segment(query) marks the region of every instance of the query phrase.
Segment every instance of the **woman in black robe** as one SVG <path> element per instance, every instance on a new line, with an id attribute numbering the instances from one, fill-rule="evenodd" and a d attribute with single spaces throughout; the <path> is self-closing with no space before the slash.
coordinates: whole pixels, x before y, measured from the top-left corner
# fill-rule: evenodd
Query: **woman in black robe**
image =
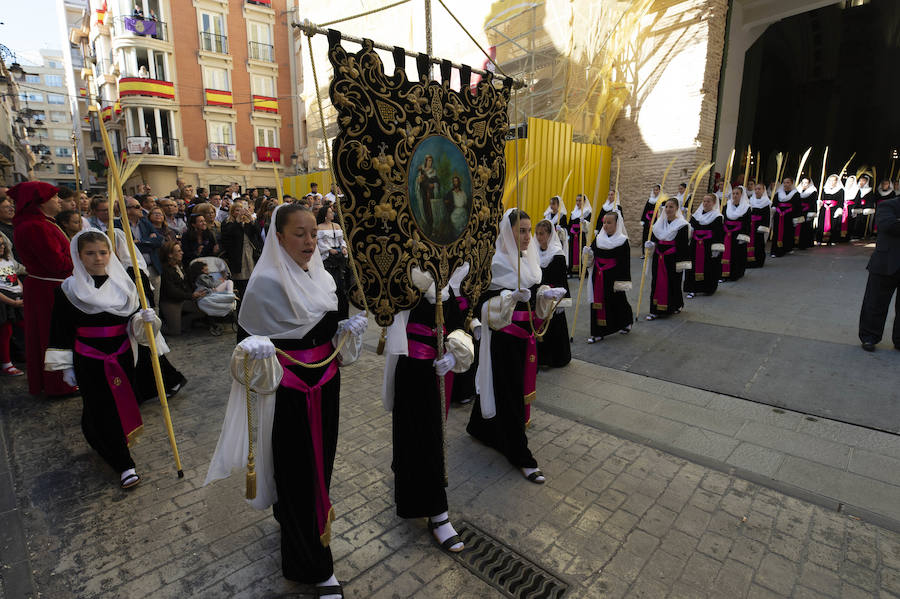
<path id="1" fill-rule="evenodd" d="M 120 485 L 124 490 L 141 482 L 128 448 L 142 429 L 142 422 L 132 387 L 134 368 L 133 342 L 146 343 L 144 322 L 150 322 L 158 331 L 159 321 L 152 310 L 140 310 L 136 289 L 112 251 L 108 237 L 99 231 L 89 230 L 77 234 L 70 243 L 74 267 L 73 274 L 56 290 L 51 322 L 50 342 L 46 353 L 45 366 L 47 370 L 62 371 L 64 380 L 72 386 L 78 385 L 83 400 L 82 431 L 88 443 L 120 476 Z"/>
<path id="2" fill-rule="evenodd" d="M 571 305 L 570 293 L 567 280 L 566 261 L 562 246 L 550 221 L 544 219 L 535 227 L 535 237 L 538 244 L 542 274 L 541 284 L 554 288 L 565 289 L 565 299 L 561 300 L 544 334 L 538 341 L 538 365 L 557 368 L 566 366 L 571 360 L 571 347 L 565 309 Z"/>
<path id="3" fill-rule="evenodd" d="M 492 263 L 492 280 L 488 291 L 482 297 L 480 309 L 481 322 L 487 324 L 481 332 L 478 377 L 480 395 L 475 401 L 467 428 L 468 433 L 485 444 L 497 450 L 531 482 L 542 485 L 546 480 L 528 446 L 526 428 L 529 421 L 530 405 L 535 395 L 536 353 L 534 327 L 540 326 L 540 320 L 552 317 L 552 305 L 564 295 L 565 290 L 540 286 L 541 275 L 537 246 L 531 236 L 531 220 L 523 210 L 511 209 L 506 211 L 502 220 Z"/>
<path id="4" fill-rule="evenodd" d="M 733 189 L 731 197 L 727 202 L 724 213 L 723 231 L 724 230 L 722 263 L 722 281 L 736 281 L 744 276 L 747 262 L 747 245 L 751 239 L 750 235 L 751 227 L 751 208 L 743 186 L 739 186 Z"/>
<path id="5" fill-rule="evenodd" d="M 463 331 L 463 316 L 448 284 L 442 291 L 442 310 L 445 330 L 443 358 L 438 359 L 436 334 L 436 298 L 433 277 L 414 268 L 411 280 L 423 295 L 412 309 L 394 315 L 394 321 L 387 331 L 385 372 L 382 398 L 386 408 L 392 412 L 394 490 L 397 514 L 403 518 L 427 518 L 428 526 L 437 544 L 445 550 L 456 553 L 465 548 L 449 519 L 446 489 L 448 483 L 445 459 L 444 420 L 447 416 L 456 374 L 468 370 L 474 358 L 474 349 L 470 336 Z M 441 377 L 445 386 L 444 402 L 442 402 L 439 386 Z"/>
<path id="6" fill-rule="evenodd" d="M 690 256 L 689 226 L 679 210 L 677 198 L 669 198 L 652 229 L 651 240 L 645 243 L 645 247 L 651 260 L 651 284 L 650 288 L 651 308 L 646 320 L 654 320 L 661 316 L 680 313 L 684 305 L 682 290 L 682 273 L 691 267 Z"/>
<path id="7" fill-rule="evenodd" d="M 597 222 L 602 223 L 605 215 L 610 213 L 617 212 L 620 216 L 624 217 L 623 210 L 619 202 L 618 194 L 615 190 L 611 190 L 606 200 L 601 207 Z M 587 247 L 591 247 L 589 243 Z"/>
<path id="8" fill-rule="evenodd" d="M 654 186 L 650 195 L 646 202 L 641 215 L 642 231 L 642 235 L 641 239 L 642 243 L 642 256 L 646 257 L 646 248 L 643 247 L 643 242 L 649 239 L 654 210 L 659 197 L 661 189 L 660 185 L 654 185 Z"/>
<path id="9" fill-rule="evenodd" d="M 818 215 L 818 225 L 816 231 L 816 241 L 821 245 L 833 245 L 839 241 L 844 204 L 844 189 L 837 174 L 830 174 L 822 191 L 822 200 Z"/>
<path id="10" fill-rule="evenodd" d="M 602 228 L 598 231 L 594 243 L 585 250 L 585 258 L 592 262 L 592 274 L 588 290 L 590 306 L 590 324 L 591 336 L 587 338 L 587 343 L 594 343 L 615 332 L 626 334 L 630 331 L 635 318 L 625 292 L 631 290 L 630 255 L 630 247 L 624 227 L 624 220 L 618 210 L 603 215 Z"/>
<path id="11" fill-rule="evenodd" d="M 859 190 L 857 196 L 857 204 L 855 208 L 855 216 L 853 228 L 850 235 L 854 239 L 863 239 L 870 235 L 872 231 L 872 223 L 874 219 L 875 207 L 875 195 L 872 191 L 870 178 L 868 174 L 861 174 L 858 181 Z"/>
<path id="12" fill-rule="evenodd" d="M 705 194 L 701 205 L 690 218 L 691 236 L 689 257 L 692 261 L 692 268 L 685 273 L 684 290 L 688 299 L 693 298 L 697 292 L 712 295 L 716 292 L 721 273 L 721 254 L 724 250 L 724 239 L 723 218 L 719 210 L 718 197 L 712 194 Z"/>
<path id="13" fill-rule="evenodd" d="M 764 185 L 760 183 L 756 183 L 750 198 L 751 229 L 750 240 L 747 246 L 747 268 L 764 268 L 766 257 L 766 242 L 770 229 L 770 225 L 772 218 L 772 206 Z"/>
<path id="14" fill-rule="evenodd" d="M 794 250 L 794 226 L 802 223 L 803 216 L 801 212 L 799 191 L 793 187 L 793 180 L 789 177 L 785 177 L 782 182 L 782 186 L 776 191 L 773 200 L 773 210 L 771 248 L 771 258 L 782 257 Z"/>
<path id="15" fill-rule="evenodd" d="M 817 211 L 818 191 L 815 185 L 811 182 L 809 178 L 805 176 L 801 178 L 798 189 L 800 197 L 800 215 L 803 219 L 802 223 L 795 226 L 795 244 L 798 249 L 803 250 L 811 248 L 814 243 L 814 222 Z"/>
<path id="16" fill-rule="evenodd" d="M 858 208 L 859 194 L 859 187 L 855 176 L 849 175 L 843 185 L 844 192 L 843 201 L 843 209 L 841 218 L 840 235 L 835 241 L 839 243 L 847 243 L 850 241 L 857 217 L 856 212 Z"/>
<path id="17" fill-rule="evenodd" d="M 259 510 L 271 506 L 281 529 L 282 574 L 290 580 L 314 585 L 318 597 L 343 597 L 343 591 L 334 574 L 330 540 L 334 513 L 328 494 L 336 450 L 339 414 L 340 376 L 338 366 L 352 362 L 358 356 L 367 321 L 363 313 L 339 322 L 334 280 L 324 268 L 317 247 L 317 227 L 313 213 L 299 204 L 282 204 L 273 212 L 274 233 L 270 229 L 259 261 L 248 284 L 239 315 L 239 343 L 232 360 L 232 373 L 242 360 L 264 364 L 276 357 L 284 372 L 272 395 L 260 393 L 260 446 L 257 450 L 257 495 L 251 505 Z M 225 422 L 206 482 L 227 476 L 234 465 L 227 459 L 241 439 L 228 436 L 228 431 L 237 429 L 229 418 L 241 419 L 246 432 L 246 409 L 240 409 L 244 389 L 236 378 Z M 271 464 L 261 462 L 271 454 Z M 340 353 L 334 354 L 343 339 Z M 237 409 L 231 410 L 236 397 Z"/>
<path id="18" fill-rule="evenodd" d="M 590 203 L 584 195 L 578 194 L 575 200 L 575 206 L 569 216 L 568 232 L 569 234 L 568 242 L 569 270 L 569 275 L 578 275 L 580 272 L 580 260 L 581 250 L 586 244 L 587 229 L 589 229 L 592 209 Z"/>

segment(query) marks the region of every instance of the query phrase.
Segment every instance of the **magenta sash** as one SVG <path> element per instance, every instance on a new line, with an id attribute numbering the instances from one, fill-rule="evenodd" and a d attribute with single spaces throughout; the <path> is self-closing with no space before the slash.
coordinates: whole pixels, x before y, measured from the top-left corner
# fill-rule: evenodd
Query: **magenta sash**
<path id="1" fill-rule="evenodd" d="M 572 223 L 570 226 L 569 231 L 576 241 L 570 249 L 571 258 L 570 259 L 570 263 L 572 267 L 576 267 L 580 266 L 581 242 L 581 230 L 580 223 Z"/>
<path id="2" fill-rule="evenodd" d="M 841 237 L 846 237 L 848 232 L 848 227 L 849 225 L 848 220 L 851 214 L 852 208 L 856 203 L 855 200 L 846 200 L 845 203 L 844 208 L 841 219 Z"/>
<path id="3" fill-rule="evenodd" d="M 722 261 L 722 273 L 723 277 L 730 277 L 730 266 L 732 258 L 732 247 L 737 235 L 742 227 L 741 221 L 734 221 L 724 220 L 724 227 L 725 232 L 724 241 L 724 249 Z"/>
<path id="4" fill-rule="evenodd" d="M 657 281 L 653 300 L 658 310 L 667 310 L 669 290 L 668 273 L 665 261 L 665 256 L 675 253 L 676 249 L 674 240 L 670 241 L 657 241 L 655 251 L 658 257 L 657 262 Z M 666 250 L 661 248 L 666 245 Z"/>
<path id="5" fill-rule="evenodd" d="M 596 321 L 599 326 L 607 326 L 606 315 L 606 304 L 604 280 L 604 271 L 613 268 L 617 262 L 615 258 L 595 258 L 594 297 L 594 301 L 591 306 L 597 312 L 596 317 Z"/>
<path id="6" fill-rule="evenodd" d="M 713 232 L 709 230 L 695 230 L 693 233 L 693 238 L 696 243 L 695 248 L 695 253 L 694 276 L 695 281 L 700 281 L 704 280 L 705 266 L 705 241 L 713 238 Z"/>
<path id="7" fill-rule="evenodd" d="M 499 331 L 527 341 L 526 350 L 523 385 L 523 400 L 525 404 L 525 426 L 530 425 L 530 405 L 536 397 L 537 353 L 536 339 L 528 324 L 522 325 L 511 324 Z M 529 323 L 529 311 L 514 311 L 513 316 L 513 322 Z M 538 329 L 543 324 L 543 320 L 533 316 L 533 326 Z"/>
<path id="8" fill-rule="evenodd" d="M 424 343 L 408 338 L 408 357 L 421 360 L 435 360 L 437 356 L 436 348 Z M 411 323 L 407 325 L 406 332 L 425 337 L 435 337 L 435 330 L 418 323 Z M 452 396 L 452 392 L 454 376 L 454 372 L 449 372 L 444 376 L 445 384 L 445 417 L 449 412 L 450 400 Z"/>
<path id="9" fill-rule="evenodd" d="M 786 216 L 792 212 L 792 205 L 789 203 L 779 203 L 775 209 L 779 219 L 779 227 L 777 243 L 777 247 L 783 247 Z"/>
<path id="10" fill-rule="evenodd" d="M 329 497 L 324 474 L 324 453 L 322 431 L 322 411 L 321 407 L 322 395 L 322 387 L 334 377 L 338 370 L 337 360 L 331 361 L 320 379 L 315 385 L 310 386 L 288 369 L 292 362 L 279 353 L 278 358 L 280 364 L 285 367 L 281 385 L 305 393 L 307 400 L 307 415 L 315 462 L 315 512 L 317 524 L 323 546 L 329 546 L 331 523 L 334 519 L 334 511 Z M 285 352 L 298 361 L 307 362 L 316 362 L 324 359 L 332 353 L 333 346 L 330 342 L 311 349 Z"/>
<path id="11" fill-rule="evenodd" d="M 456 297 L 456 298 L 460 311 L 464 311 L 468 309 L 469 305 L 467 298 L 462 296 L 461 296 Z"/>
<path id="12" fill-rule="evenodd" d="M 75 353 L 88 358 L 103 361 L 106 380 L 113 396 L 123 432 L 129 447 L 142 429 L 142 420 L 136 399 L 130 382 L 124 370 L 118 361 L 118 357 L 130 349 L 131 345 L 130 341 L 127 337 L 127 328 L 125 324 L 103 327 L 79 327 L 76 331 L 76 336 L 84 339 L 93 338 L 110 338 L 122 336 L 126 336 L 124 342 L 115 352 L 107 354 L 76 339 L 74 346 Z"/>
<path id="13" fill-rule="evenodd" d="M 823 224 L 822 222 L 823 236 L 823 240 L 829 240 L 832 228 L 832 209 L 838 205 L 838 200 L 826 200 L 822 203 L 825 209 L 825 219 Z"/>
<path id="14" fill-rule="evenodd" d="M 748 245 L 748 262 L 756 262 L 755 251 L 755 244 L 756 240 L 758 223 L 763 222 L 763 217 L 760 215 L 751 215 L 751 228 L 750 241 Z"/>

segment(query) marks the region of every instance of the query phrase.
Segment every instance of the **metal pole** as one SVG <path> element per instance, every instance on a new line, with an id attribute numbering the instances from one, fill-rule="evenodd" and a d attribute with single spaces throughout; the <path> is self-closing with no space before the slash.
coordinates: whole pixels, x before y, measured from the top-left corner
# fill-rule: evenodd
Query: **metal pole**
<path id="1" fill-rule="evenodd" d="M 426 29 L 426 52 L 429 57 L 433 56 L 432 35 L 432 21 L 431 0 L 424 0 Z"/>
<path id="2" fill-rule="evenodd" d="M 74 169 L 76 180 L 76 192 L 81 193 L 81 183 L 79 166 L 77 140 L 76 134 L 73 131 L 72 135 L 73 149 L 73 155 Z"/>

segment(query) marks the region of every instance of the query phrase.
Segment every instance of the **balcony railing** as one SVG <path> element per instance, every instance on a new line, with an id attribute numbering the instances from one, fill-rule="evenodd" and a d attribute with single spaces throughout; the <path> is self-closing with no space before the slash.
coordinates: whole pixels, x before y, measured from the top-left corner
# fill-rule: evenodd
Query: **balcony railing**
<path id="1" fill-rule="evenodd" d="M 264 6 L 271 7 L 271 0 L 247 0 L 247 3 L 251 4 L 260 5 Z"/>
<path id="2" fill-rule="evenodd" d="M 162 41 L 168 41 L 167 28 L 167 23 L 158 20 L 135 17 L 123 16 L 117 17 L 114 21 L 114 27 L 115 35 L 122 36 L 130 36 L 147 37 Z"/>
<path id="3" fill-rule="evenodd" d="M 236 144 L 217 143 L 213 142 L 208 144 L 210 160 L 219 160 L 236 161 Z"/>
<path id="4" fill-rule="evenodd" d="M 173 99 L 175 98 L 174 85 L 172 82 L 162 80 L 138 77 L 123 77 L 119 79 L 119 93 L 121 97 L 130 96 L 146 96 Z"/>
<path id="5" fill-rule="evenodd" d="M 274 57 L 274 49 L 272 45 L 268 44 L 250 41 L 249 44 L 249 58 L 251 59 L 269 62 L 275 62 Z"/>
<path id="6" fill-rule="evenodd" d="M 179 156 L 178 149 L 179 140 L 172 138 L 144 136 L 128 136 L 126 139 L 126 149 L 128 154 L 171 156 Z"/>
<path id="7" fill-rule="evenodd" d="M 206 51 L 226 54 L 228 53 L 227 36 L 202 31 L 198 34 L 200 35 L 201 48 Z"/>

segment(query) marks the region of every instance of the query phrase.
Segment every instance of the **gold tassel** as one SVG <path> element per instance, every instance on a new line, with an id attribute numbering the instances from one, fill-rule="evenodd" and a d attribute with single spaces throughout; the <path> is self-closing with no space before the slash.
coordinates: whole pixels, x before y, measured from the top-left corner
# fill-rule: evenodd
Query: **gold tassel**
<path id="1" fill-rule="evenodd" d="M 386 327 L 382 327 L 379 341 L 377 347 L 376 351 L 377 355 L 383 355 L 385 347 L 386 341 Z"/>
<path id="2" fill-rule="evenodd" d="M 251 399 L 250 374 L 250 366 L 248 356 L 245 355 L 243 362 L 243 371 L 247 413 L 248 433 L 248 452 L 247 463 L 246 486 L 246 498 L 250 500 L 255 499 L 256 495 L 256 480 L 255 463 L 253 443 L 253 429 Z"/>
<path id="3" fill-rule="evenodd" d="M 252 456 L 248 458 L 246 481 L 246 498 L 250 500 L 255 499 L 256 495 L 256 479 L 255 464 Z"/>

